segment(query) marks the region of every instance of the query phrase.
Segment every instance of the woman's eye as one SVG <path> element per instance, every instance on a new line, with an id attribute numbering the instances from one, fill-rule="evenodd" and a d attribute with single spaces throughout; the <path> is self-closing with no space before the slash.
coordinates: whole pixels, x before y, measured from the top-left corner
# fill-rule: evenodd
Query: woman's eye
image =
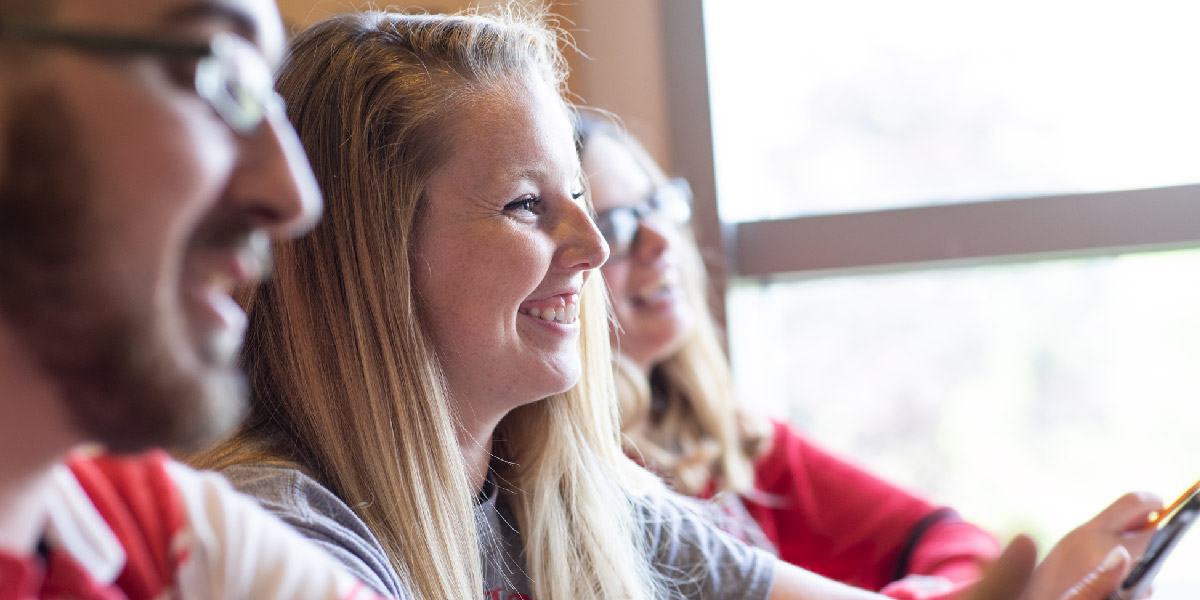
<path id="1" fill-rule="evenodd" d="M 537 206 L 541 204 L 541 199 L 536 197 L 525 197 L 509 203 L 505 205 L 504 210 L 509 211 L 522 210 L 520 211 L 534 212 Z"/>
<path id="2" fill-rule="evenodd" d="M 572 200 L 578 200 L 582 198 L 586 193 L 585 189 L 582 188 L 577 191 L 571 193 Z"/>

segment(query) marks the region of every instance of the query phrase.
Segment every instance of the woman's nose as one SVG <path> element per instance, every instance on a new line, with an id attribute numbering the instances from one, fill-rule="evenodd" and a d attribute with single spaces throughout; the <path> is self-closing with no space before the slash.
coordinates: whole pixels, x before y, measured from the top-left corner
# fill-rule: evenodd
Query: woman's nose
<path id="1" fill-rule="evenodd" d="M 654 215 L 640 217 L 638 230 L 632 244 L 630 256 L 640 261 L 652 262 L 662 256 L 671 246 L 671 232 L 667 228 L 676 226 L 665 222 Z"/>
<path id="2" fill-rule="evenodd" d="M 585 270 L 598 268 L 606 262 L 610 253 L 608 244 L 601 234 L 585 205 L 576 201 L 566 202 L 562 217 L 559 221 L 558 226 L 561 231 L 559 254 L 564 265 L 569 268 Z"/>

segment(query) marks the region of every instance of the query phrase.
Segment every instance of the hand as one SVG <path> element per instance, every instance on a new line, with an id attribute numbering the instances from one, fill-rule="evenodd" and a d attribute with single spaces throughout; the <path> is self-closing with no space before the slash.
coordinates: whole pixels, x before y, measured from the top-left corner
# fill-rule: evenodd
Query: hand
<path id="1" fill-rule="evenodd" d="M 1085 578 L 1096 575 L 1097 566 L 1116 560 L 1112 554 L 1116 547 L 1123 547 L 1123 565 L 1133 561 L 1129 558 L 1142 556 L 1155 530 L 1146 527 L 1151 512 L 1162 508 L 1161 500 L 1152 495 L 1130 493 L 1122 497 L 1092 519 L 1066 535 L 1054 546 L 1034 572 L 1028 591 L 1031 600 L 1062 600 L 1071 596 L 1071 592 L 1083 584 Z M 1106 582 L 1114 570 L 1103 571 L 1101 579 Z M 1074 597 L 1084 600 L 1077 592 Z M 1118 565 L 1122 571 L 1127 569 Z"/>
<path id="2" fill-rule="evenodd" d="M 1032 540 L 1026 536 L 1020 535 L 1013 539 L 993 563 L 987 567 L 982 578 L 963 593 L 957 600 L 1016 600 L 1021 599 L 1036 564 L 1037 550 Z M 1070 600 L 1087 600 L 1083 598 L 1074 598 Z"/>
<path id="3" fill-rule="evenodd" d="M 1105 600 L 1113 594 L 1128 574 L 1132 567 L 1132 560 L 1128 551 L 1122 546 L 1118 545 L 1112 548 L 1102 563 L 1066 592 L 1059 600 Z"/>
<path id="4" fill-rule="evenodd" d="M 1036 559 L 1036 548 L 1028 537 L 1018 536 L 1007 546 L 1002 554 L 985 572 L 981 580 L 969 588 L 958 600 L 1106 600 L 1116 590 L 1131 568 L 1132 559 L 1126 549 L 1119 545 L 1113 547 L 1100 563 L 1056 599 L 1040 597 L 1027 586 L 1033 572 Z"/>

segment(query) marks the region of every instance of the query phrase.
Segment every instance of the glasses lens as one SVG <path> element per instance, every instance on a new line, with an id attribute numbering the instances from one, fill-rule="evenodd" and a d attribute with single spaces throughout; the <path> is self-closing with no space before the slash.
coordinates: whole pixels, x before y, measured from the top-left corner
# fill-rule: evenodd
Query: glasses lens
<path id="1" fill-rule="evenodd" d="M 214 109 L 230 127 L 240 134 L 248 135 L 254 132 L 263 121 L 268 106 L 275 97 L 270 70 L 258 51 L 247 42 L 231 34 L 221 33 L 214 36 L 211 43 L 211 55 L 201 60 L 197 66 L 196 79 L 197 92 L 211 104 Z"/>
<path id="2" fill-rule="evenodd" d="M 597 216 L 596 223 L 597 227 L 609 246 L 611 257 L 620 257 L 628 254 L 639 227 L 639 218 L 635 209 L 628 207 L 618 207 L 601 213 Z"/>
<path id="3" fill-rule="evenodd" d="M 655 214 L 665 221 L 678 225 L 686 224 L 691 218 L 691 209 L 692 195 L 690 187 L 686 180 L 682 178 L 673 178 L 655 189 L 650 199 L 650 205 Z"/>

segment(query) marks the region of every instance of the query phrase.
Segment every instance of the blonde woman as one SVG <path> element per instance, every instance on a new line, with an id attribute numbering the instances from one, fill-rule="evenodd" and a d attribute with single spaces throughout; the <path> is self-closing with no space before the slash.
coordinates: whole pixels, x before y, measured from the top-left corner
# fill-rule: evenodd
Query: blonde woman
<path id="1" fill-rule="evenodd" d="M 196 462 L 216 469 L 332 553 L 378 591 L 397 598 L 826 598 L 833 600 L 874 597 L 782 563 L 719 532 L 625 456 L 620 446 L 604 296 L 597 270 L 609 255 L 585 197 L 569 108 L 562 100 L 562 64 L 554 33 L 535 20 L 506 16 L 410 16 L 373 12 L 331 18 L 296 36 L 277 84 L 326 196 L 326 218 L 308 238 L 278 247 L 272 283 L 244 299 L 251 322 L 245 359 L 254 395 L 250 418 L 235 436 Z"/>
<path id="2" fill-rule="evenodd" d="M 816 445 L 792 425 L 747 413 L 736 401 L 718 327 L 709 312 L 704 260 L 687 227 L 691 214 L 691 191 L 685 179 L 668 178 L 637 140 L 622 129 L 614 116 L 597 110 L 581 110 L 577 122 L 581 158 L 600 229 L 611 249 L 602 271 L 613 309 L 611 338 L 618 355 L 616 367 L 626 449 L 681 493 L 709 500 L 720 526 L 745 541 L 773 551 L 783 560 L 841 582 L 906 600 L 939 597 L 977 580 L 1001 549 L 994 537 L 957 514 L 878 477 Z"/>
<path id="3" fill-rule="evenodd" d="M 611 257 L 602 269 L 614 309 L 613 343 L 620 353 L 620 397 L 629 450 L 683 494 L 718 500 L 724 527 L 750 543 L 774 550 L 783 560 L 837 580 L 899 598 L 921 598 L 939 595 L 978 578 L 1000 549 L 994 537 L 943 508 L 887 482 L 818 447 L 786 422 L 760 420 L 744 413 L 733 395 L 728 363 L 719 344 L 717 327 L 708 309 L 702 256 L 684 226 L 690 217 L 690 190 L 683 179 L 668 179 L 640 145 L 600 112 L 583 112 L 580 121 L 581 155 L 601 231 L 610 245 Z"/>
<path id="4" fill-rule="evenodd" d="M 621 453 L 607 339 L 606 307 L 596 270 L 608 255 L 586 203 L 568 108 L 560 96 L 563 74 L 554 34 L 533 21 L 501 16 L 411 16 L 366 12 L 330 19 L 297 36 L 277 83 L 326 195 L 326 217 L 311 236 L 277 249 L 272 283 L 245 299 L 251 322 L 246 359 L 254 396 L 251 418 L 236 437 L 202 459 L 331 551 L 382 594 L 439 598 L 535 596 L 545 598 L 765 597 L 773 577 L 774 558 L 732 542 L 657 493 L 658 483 Z M 601 375 L 579 382 L 581 370 Z"/>

